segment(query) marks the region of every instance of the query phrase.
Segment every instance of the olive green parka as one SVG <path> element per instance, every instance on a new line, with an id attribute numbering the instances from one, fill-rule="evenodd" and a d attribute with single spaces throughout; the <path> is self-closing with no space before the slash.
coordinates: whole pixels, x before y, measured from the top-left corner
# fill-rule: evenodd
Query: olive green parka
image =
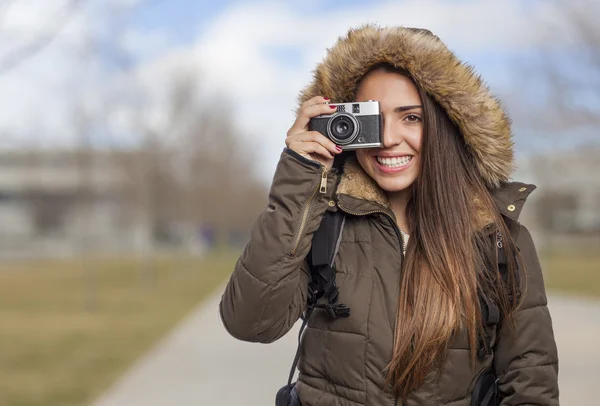
<path id="1" fill-rule="evenodd" d="M 392 356 L 402 257 L 398 229 L 386 195 L 353 158 L 348 159 L 342 171 L 330 170 L 286 148 L 281 155 L 269 194 L 269 202 L 252 229 L 250 240 L 239 259 L 221 300 L 220 313 L 224 325 L 231 335 L 245 341 L 268 343 L 276 340 L 288 332 L 305 310 L 310 272 L 306 259 L 313 236 L 326 210 L 343 210 L 347 215 L 335 264 L 340 301 L 352 309 L 350 317 L 331 320 L 319 309 L 315 309 L 302 339 L 297 390 L 303 406 L 332 405 L 348 406 L 367 405 L 393 405 L 395 398 L 385 383 L 384 371 Z M 445 109 L 462 134 L 474 161 L 508 226 L 524 261 L 520 269 L 523 297 L 514 319 L 515 330 L 490 327 L 492 351 L 471 364 L 466 331 L 460 331 L 452 342 L 442 366 L 407 398 L 406 406 L 429 405 L 469 406 L 474 383 L 481 372 L 492 365 L 497 377 L 504 405 L 558 405 L 558 359 L 540 266 L 530 232 L 517 221 L 523 205 L 536 186 L 509 181 L 513 165 L 513 157 L 510 122 L 500 105 L 470 68 L 458 61 L 437 37 L 425 30 L 405 28 L 384 28 L 368 25 L 351 31 L 335 45 L 315 71 L 314 80 L 299 96 L 300 103 L 317 95 L 329 96 L 334 102 L 351 101 L 359 79 L 375 64 L 388 63 L 403 69 Z"/>

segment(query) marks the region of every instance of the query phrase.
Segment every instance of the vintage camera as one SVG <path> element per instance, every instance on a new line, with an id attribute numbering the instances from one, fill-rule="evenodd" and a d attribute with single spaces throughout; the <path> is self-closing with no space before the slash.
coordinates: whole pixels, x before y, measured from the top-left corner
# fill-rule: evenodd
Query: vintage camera
<path id="1" fill-rule="evenodd" d="M 352 150 L 364 148 L 382 147 L 382 118 L 379 102 L 371 100 L 364 102 L 355 102 L 330 104 L 337 107 L 335 112 L 331 114 L 321 115 L 310 119 L 308 127 L 309 131 L 317 131 L 324 135 L 330 139 L 345 150 Z"/>

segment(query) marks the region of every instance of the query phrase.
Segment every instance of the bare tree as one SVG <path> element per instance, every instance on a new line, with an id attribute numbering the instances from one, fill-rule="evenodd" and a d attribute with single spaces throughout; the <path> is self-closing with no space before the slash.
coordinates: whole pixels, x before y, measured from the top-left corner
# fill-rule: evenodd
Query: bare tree
<path id="1" fill-rule="evenodd" d="M 240 135 L 240 131 L 233 126 L 233 117 L 218 107 L 228 104 L 224 96 L 206 95 L 199 89 L 197 76 L 191 72 L 173 74 L 173 80 L 169 85 L 169 96 L 168 110 L 162 132 L 158 131 L 143 120 L 136 120 L 136 125 L 144 138 L 140 158 L 147 162 L 141 166 L 145 169 L 132 178 L 131 166 L 134 162 L 129 161 L 128 178 L 130 182 L 127 188 L 130 197 L 136 200 L 136 207 L 144 207 L 154 230 L 164 230 L 170 225 L 178 225 L 180 233 L 192 238 L 203 224 L 210 223 L 223 235 L 233 231 L 247 232 L 255 217 L 266 201 L 266 189 L 255 172 L 254 153 Z"/>
<path id="2" fill-rule="evenodd" d="M 266 201 L 266 187 L 258 179 L 253 151 L 243 140 L 240 129 L 234 127 L 232 114 L 216 107 L 230 104 L 224 95 L 205 94 L 200 87 L 201 82 L 197 72 L 183 69 L 176 71 L 167 79 L 168 103 L 163 105 L 164 123 L 158 128 L 148 113 L 149 89 L 138 81 L 136 59 L 123 40 L 128 28 L 125 15 L 163 0 L 146 0 L 131 6 L 116 6 L 111 2 L 97 14 L 97 24 L 107 29 L 90 30 L 86 38 L 79 38 L 73 48 L 59 33 L 73 16 L 93 0 L 68 0 L 59 14 L 49 17 L 48 24 L 34 34 L 30 42 L 20 41 L 12 53 L 0 57 L 0 75 L 13 69 L 56 40 L 79 59 L 93 66 L 100 65 L 125 78 L 120 85 L 95 94 L 92 108 L 88 109 L 89 96 L 80 82 L 65 85 L 65 91 L 72 99 L 72 118 L 79 160 L 77 165 L 80 181 L 74 200 L 82 200 L 92 179 L 93 160 L 102 159 L 98 154 L 99 133 L 105 146 L 120 137 L 123 128 L 114 129 L 107 118 L 113 116 L 116 109 L 125 108 L 133 112 L 132 125 L 128 132 L 137 142 L 126 147 L 114 142 L 111 159 L 119 169 L 123 182 L 116 198 L 129 213 L 128 220 L 143 225 L 150 237 L 142 253 L 141 278 L 144 285 L 152 284 L 154 256 L 159 243 L 175 238 L 174 234 L 186 234 L 190 240 L 196 239 L 198 231 L 204 224 L 211 223 L 223 236 L 232 231 L 247 232 L 255 217 Z M 11 4 L 6 1 L 0 8 L 0 19 L 4 16 Z M 80 238 L 80 253 L 83 258 L 85 251 L 85 238 Z M 84 227 L 86 218 L 82 218 L 80 226 Z M 80 208 L 81 216 L 87 211 Z"/>
<path id="3" fill-rule="evenodd" d="M 547 244 L 552 245 L 552 238 L 558 232 L 568 234 L 579 233 L 591 224 L 600 221 L 598 217 L 590 214 L 600 212 L 600 203 L 596 203 L 596 210 L 590 210 L 594 197 L 600 195 L 599 183 L 593 179 L 598 170 L 597 153 L 600 147 L 598 132 L 600 125 L 600 25 L 597 20 L 600 15 L 600 3 L 593 0 L 552 0 L 543 3 L 544 15 L 531 15 L 532 24 L 536 24 L 541 41 L 537 49 L 521 54 L 515 61 L 515 92 L 509 97 L 515 128 L 520 134 L 519 140 L 529 153 L 527 167 L 528 171 L 540 189 L 534 196 L 536 217 L 538 225 L 544 233 L 540 236 Z"/>
<path id="4" fill-rule="evenodd" d="M 84 281 L 84 297 L 86 310 L 91 312 L 97 310 L 98 305 L 97 294 L 97 276 L 94 268 L 87 263 L 87 258 L 89 254 L 91 234 L 89 219 L 92 210 L 95 191 L 94 184 L 94 166 L 95 156 L 90 135 L 94 123 L 88 112 L 79 105 L 73 110 L 73 116 L 77 132 L 77 146 L 75 150 L 75 154 L 77 177 L 77 183 L 73 199 L 78 218 L 76 226 L 75 241 L 77 253 Z"/>
<path id="5" fill-rule="evenodd" d="M 515 79 L 517 84 L 518 94 L 513 95 L 513 116 L 517 125 L 528 132 L 528 137 L 536 139 L 539 146 L 552 149 L 562 146 L 590 143 L 599 144 L 600 139 L 597 135 L 597 129 L 600 124 L 600 25 L 597 20 L 600 15 L 600 3 L 592 0 L 550 0 L 552 18 L 540 21 L 540 30 L 544 45 L 534 52 L 530 52 L 516 63 L 518 70 Z"/>

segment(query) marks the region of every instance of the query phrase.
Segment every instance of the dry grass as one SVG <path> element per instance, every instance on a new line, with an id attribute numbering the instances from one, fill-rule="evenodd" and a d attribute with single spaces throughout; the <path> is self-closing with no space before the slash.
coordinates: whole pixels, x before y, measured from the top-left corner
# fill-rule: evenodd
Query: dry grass
<path id="1" fill-rule="evenodd" d="M 547 289 L 557 291 L 596 298 L 600 298 L 600 251 L 590 251 L 561 251 L 547 252 L 541 255 L 541 262 Z"/>
<path id="2" fill-rule="evenodd" d="M 100 394 L 137 358 L 147 350 L 215 287 L 223 282 L 232 269 L 236 256 L 230 253 L 213 255 L 203 260 L 187 258 L 163 258 L 156 261 L 152 279 L 140 278 L 139 263 L 133 259 L 94 260 L 83 263 L 70 261 L 42 262 L 4 266 L 0 270 L 0 406 L 67 406 L 84 404 Z"/>
<path id="3" fill-rule="evenodd" d="M 97 396 L 125 371 L 127 367 L 146 351 L 231 272 L 236 255 L 231 253 L 211 256 L 203 260 L 184 258 L 164 258 L 157 261 L 153 279 L 140 278 L 139 265 L 134 259 L 89 261 L 85 263 L 69 262 L 41 262 L 0 267 L 0 406 L 72 406 L 85 404 Z M 541 254 L 547 288 L 600 298 L 600 253 L 559 252 Z"/>

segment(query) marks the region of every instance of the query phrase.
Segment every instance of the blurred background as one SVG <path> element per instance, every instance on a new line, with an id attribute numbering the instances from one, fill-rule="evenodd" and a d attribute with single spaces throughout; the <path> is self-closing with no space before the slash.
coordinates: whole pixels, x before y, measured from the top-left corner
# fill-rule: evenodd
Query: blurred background
<path id="1" fill-rule="evenodd" d="M 600 337 L 600 230 L 600 4 L 594 0 L 416 1 L 332 1 L 36 0 L 0 0 L 0 406 L 223 404 L 240 399 L 249 404 L 271 403 L 277 388 L 284 384 L 295 351 L 294 336 L 275 351 L 232 341 L 219 324 L 215 305 L 258 212 L 262 209 L 286 133 L 293 122 L 297 93 L 311 81 L 312 70 L 336 39 L 352 27 L 368 22 L 429 28 L 461 58 L 476 68 L 513 117 L 518 170 L 513 179 L 537 184 L 520 220 L 532 230 L 544 269 L 561 357 L 563 404 L 585 404 L 597 379 L 600 350 L 594 346 Z M 232 389 L 235 370 L 250 392 Z M 159 400 L 151 388 L 169 396 Z M 248 392 L 266 401 L 254 403 Z"/>

